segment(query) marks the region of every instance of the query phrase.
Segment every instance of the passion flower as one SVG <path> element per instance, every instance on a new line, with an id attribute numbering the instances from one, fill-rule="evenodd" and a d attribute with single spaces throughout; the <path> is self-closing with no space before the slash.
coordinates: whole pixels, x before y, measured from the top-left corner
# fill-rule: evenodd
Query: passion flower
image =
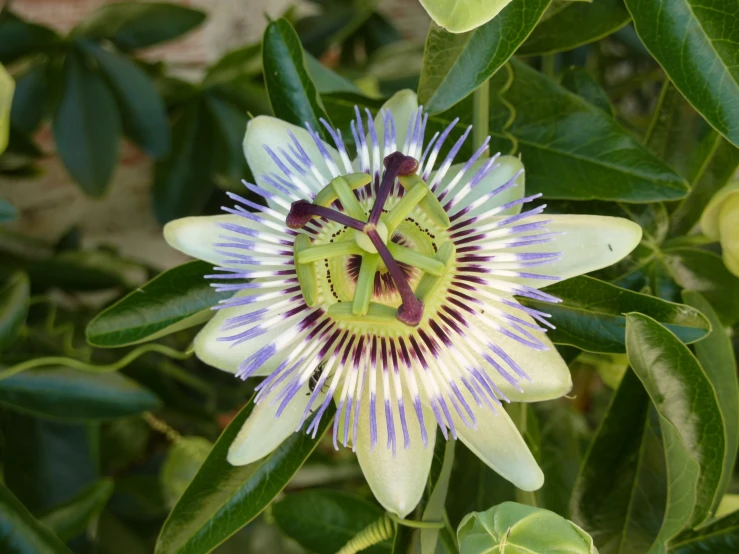
<path id="1" fill-rule="evenodd" d="M 178 219 L 165 227 L 165 235 L 172 247 L 217 265 L 212 276 L 215 288 L 236 293 L 217 307 L 217 314 L 196 337 L 195 352 L 205 362 L 244 378 L 261 376 L 255 407 L 229 452 L 231 464 L 248 464 L 272 452 L 291 433 L 300 429 L 315 434 L 330 402 L 337 403 L 332 442 L 352 447 L 376 497 L 389 510 L 404 518 L 420 500 L 431 463 L 437 426 L 445 438 L 458 438 L 495 470 L 525 491 L 541 487 L 543 475 L 501 402 L 534 401 L 559 397 L 571 389 L 569 369 L 547 338 L 548 314 L 520 304 L 518 298 L 558 302 L 540 287 L 612 264 L 630 252 L 641 239 L 641 228 L 628 220 L 607 217 L 542 215 L 544 206 L 528 207 L 540 195 L 524 196 L 524 168 L 518 157 L 485 155 L 489 139 L 464 163 L 453 164 L 469 134 L 469 128 L 457 137 L 457 119 L 426 141 L 427 118 L 410 90 L 392 97 L 375 118 L 356 109 L 351 131 L 358 154 L 352 162 L 340 131 L 323 122 L 335 148 L 321 140 L 317 129 L 304 129 L 270 117 L 257 117 L 249 123 L 243 147 L 256 183 L 244 183 L 252 197 L 229 194 L 236 205 L 224 208 L 227 215 Z"/>

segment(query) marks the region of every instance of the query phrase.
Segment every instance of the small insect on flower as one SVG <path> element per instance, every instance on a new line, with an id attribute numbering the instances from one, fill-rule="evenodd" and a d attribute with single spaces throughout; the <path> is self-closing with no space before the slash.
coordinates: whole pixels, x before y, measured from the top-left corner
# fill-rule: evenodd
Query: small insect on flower
<path id="1" fill-rule="evenodd" d="M 545 334 L 552 326 L 546 307 L 558 300 L 540 289 L 546 285 L 609 265 L 627 255 L 641 240 L 641 227 L 619 218 L 543 214 L 544 205 L 529 207 L 540 195 L 524 195 L 524 168 L 518 157 L 487 154 L 490 139 L 470 150 L 467 139 L 470 131 L 455 120 L 440 126 L 419 108 L 414 94 L 404 90 L 390 99 L 375 117 L 356 108 L 350 131 L 357 154 L 353 162 L 341 132 L 323 120 L 324 131 L 334 144 L 324 143 L 318 129 L 305 129 L 265 116 L 251 120 L 243 144 L 256 183 L 245 183 L 249 196 L 228 193 L 236 205 L 223 207 L 227 215 L 176 220 L 165 227 L 166 240 L 182 251 L 216 264 L 211 278 L 217 290 L 235 293 L 216 307 L 217 313 L 196 338 L 195 353 L 205 362 L 245 378 L 260 376 L 254 409 L 230 449 L 228 460 L 239 466 L 266 456 L 296 429 L 315 435 L 332 401 L 337 408 L 332 431 L 333 444 L 352 447 L 379 502 L 402 518 L 414 508 L 423 493 L 438 429 L 445 438 L 458 438 L 495 470 L 524 490 L 540 488 L 544 476 L 501 403 L 512 401 L 535 401 L 560 397 L 571 389 L 570 371 Z"/>

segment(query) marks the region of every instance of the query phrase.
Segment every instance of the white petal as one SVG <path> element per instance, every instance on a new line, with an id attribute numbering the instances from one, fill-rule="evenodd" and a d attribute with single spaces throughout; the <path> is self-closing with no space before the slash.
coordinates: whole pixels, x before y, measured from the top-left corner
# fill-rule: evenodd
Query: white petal
<path id="1" fill-rule="evenodd" d="M 510 357 L 526 374 L 531 380 L 522 379 L 518 382 L 521 391 L 517 389 L 474 349 L 465 347 L 467 338 L 454 337 L 454 343 L 476 362 L 476 366 L 486 372 L 509 400 L 521 402 L 534 402 L 554 399 L 565 395 L 571 391 L 572 387 L 571 373 L 567 365 L 545 333 L 536 332 L 535 336 L 550 350 L 535 350 L 487 327 L 477 320 L 475 325 Z M 522 312 L 496 303 L 495 308 L 501 309 L 525 321 L 533 322 L 533 318 Z M 489 351 L 485 352 L 500 363 L 511 375 L 515 373 Z"/>
<path id="2" fill-rule="evenodd" d="M 414 509 L 422 497 L 432 462 L 436 432 L 436 422 L 433 412 L 427 408 L 422 408 L 428 437 L 428 445 L 424 447 L 418 423 L 413 411 L 411 397 L 404 395 L 407 422 L 410 439 L 410 448 L 404 448 L 400 422 L 395 405 L 393 411 L 394 427 L 398 440 L 395 457 L 387 445 L 387 428 L 384 410 L 384 398 L 381 385 L 377 388 L 377 444 L 370 450 L 370 425 L 368 411 L 369 394 L 366 390 L 362 400 L 364 404 L 358 425 L 356 451 L 358 460 L 367 481 L 376 498 L 383 507 L 403 518 Z"/>
<path id="3" fill-rule="evenodd" d="M 522 490 L 531 491 L 539 489 L 543 485 L 544 475 L 515 425 L 503 407 L 497 407 L 497 415 L 492 413 L 489 408 L 478 406 L 467 392 L 465 396 L 477 420 L 477 430 L 466 426 L 457 413 L 453 411 L 455 425 L 459 439 L 479 458 L 500 475 Z"/>
<path id="4" fill-rule="evenodd" d="M 189 217 L 174 220 L 164 225 L 164 238 L 170 246 L 188 255 L 211 263 L 215 265 L 220 265 L 225 257 L 215 252 L 214 243 L 220 242 L 219 237 L 228 233 L 218 225 L 224 223 L 233 223 L 245 225 L 248 220 L 239 216 L 227 214 L 227 215 Z"/>
<path id="5" fill-rule="evenodd" d="M 460 200 L 455 199 L 455 203 L 451 210 L 452 214 L 467 207 L 485 195 L 505 184 L 517 174 L 524 166 L 519 158 L 507 155 L 498 157 L 496 161 L 497 166 Z M 463 191 L 465 186 L 488 161 L 487 159 L 475 162 L 451 191 L 447 191 L 448 184 L 454 179 L 465 164 L 463 163 L 452 165 L 440 182 L 438 189 L 447 192 L 442 204 L 455 197 L 455 193 Z M 525 192 L 525 174 L 521 173 L 516 179 L 517 185 L 503 191 L 471 210 L 468 215 L 478 215 L 512 201 L 523 197 Z M 520 204 L 499 213 L 503 215 L 513 215 L 520 212 L 522 205 Z M 432 183 L 437 172 L 433 171 L 429 178 L 429 183 Z"/>
<path id="6" fill-rule="evenodd" d="M 288 152 L 293 143 L 289 133 L 293 134 L 307 155 L 316 167 L 323 179 L 322 183 L 315 184 L 312 175 L 305 178 L 306 182 L 313 183 L 308 186 L 316 192 L 331 181 L 332 175 L 324 159 L 309 132 L 305 129 L 270 116 L 258 116 L 249 122 L 243 144 L 246 160 L 254 176 L 256 184 L 284 198 L 285 196 L 264 180 L 264 176 L 274 173 L 282 177 L 287 178 L 266 150 L 265 145 L 281 158 L 280 148 Z M 335 163 L 339 164 L 340 158 L 336 149 L 328 144 L 323 143 Z M 284 164 L 293 172 L 293 167 L 288 163 Z M 267 202 L 270 206 L 275 207 L 274 202 Z"/>
<path id="7" fill-rule="evenodd" d="M 531 272 L 544 275 L 557 277 L 561 280 L 588 273 L 614 264 L 629 254 L 639 243 L 642 237 L 642 229 L 638 224 L 623 218 L 587 215 L 544 215 L 526 219 L 525 222 L 544 220 L 552 220 L 546 227 L 547 231 L 564 234 L 555 236 L 551 242 L 541 245 L 535 245 L 514 249 L 515 252 L 559 252 L 562 256 L 554 262 L 534 268 Z M 558 281 L 545 279 L 514 279 L 527 285 L 540 288 Z"/>
<path id="8" fill-rule="evenodd" d="M 201 361 L 218 369 L 232 373 L 236 373 L 240 364 L 264 346 L 276 340 L 284 331 L 285 327 L 291 320 L 278 325 L 261 335 L 233 346 L 229 342 L 217 340 L 221 337 L 239 332 L 234 330 L 226 331 L 222 329 L 225 320 L 231 317 L 266 307 L 275 302 L 275 300 L 269 300 L 248 305 L 218 310 L 215 315 L 196 336 L 194 343 L 195 354 Z M 254 375 L 261 376 L 270 374 L 285 358 L 293 349 L 289 346 L 282 349 L 268 360 Z M 257 288 L 238 292 L 233 298 L 243 297 L 265 292 Z"/>
<path id="9" fill-rule="evenodd" d="M 289 436 L 295 431 L 301 420 L 303 413 L 310 397 L 310 392 L 307 381 L 304 386 L 287 405 L 278 418 L 276 414 L 281 402 L 276 402 L 271 405 L 272 396 L 268 396 L 256 405 L 231 445 L 228 452 L 227 459 L 230 464 L 237 466 L 246 465 L 262 458 L 272 452 Z"/>
<path id="10" fill-rule="evenodd" d="M 407 134 L 408 126 L 411 119 L 416 115 L 418 108 L 418 102 L 416 93 L 409 89 L 405 89 L 396 93 L 383 104 L 382 109 L 390 111 L 393 116 L 395 124 L 397 150 L 402 150 Z M 381 113 L 379 111 L 374 120 L 377 135 L 380 146 L 381 158 L 384 151 L 384 133 L 385 128 Z M 369 133 L 366 138 L 369 142 Z"/>

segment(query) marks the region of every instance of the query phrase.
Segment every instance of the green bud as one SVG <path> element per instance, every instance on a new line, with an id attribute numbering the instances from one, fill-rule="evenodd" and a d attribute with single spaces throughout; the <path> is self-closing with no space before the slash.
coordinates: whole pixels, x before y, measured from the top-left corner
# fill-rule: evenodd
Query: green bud
<path id="1" fill-rule="evenodd" d="M 555 552 L 566 552 L 570 554 L 597 554 L 592 538 L 577 525 L 550 511 L 512 502 L 505 502 L 482 513 L 473 512 L 463 519 L 458 529 L 458 540 L 461 554 L 480 554 L 492 552 L 504 552 L 512 554 Z"/>
<path id="2" fill-rule="evenodd" d="M 7 146 L 9 133 L 10 121 L 10 114 L 14 89 L 14 81 L 0 63 L 0 154 L 2 154 Z"/>
<path id="3" fill-rule="evenodd" d="M 726 186 L 717 192 L 706 207 L 701 217 L 701 227 L 705 235 L 712 239 L 720 241 L 725 265 L 733 274 L 739 276 L 739 182 L 735 182 Z"/>
<path id="4" fill-rule="evenodd" d="M 488 22 L 509 4 L 511 0 L 488 0 L 484 1 L 476 0 L 421 0 L 421 3 L 435 23 L 453 33 L 463 33 L 474 29 Z"/>

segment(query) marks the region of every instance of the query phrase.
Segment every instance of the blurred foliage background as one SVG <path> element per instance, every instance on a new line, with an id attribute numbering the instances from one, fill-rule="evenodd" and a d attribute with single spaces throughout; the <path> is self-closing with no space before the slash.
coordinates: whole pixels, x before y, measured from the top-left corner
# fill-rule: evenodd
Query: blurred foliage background
<path id="1" fill-rule="evenodd" d="M 0 60 L 16 81 L 7 151 L 0 158 L 0 366 L 16 370 L 0 379 L 1 451 L 4 491 L 0 496 L 2 529 L 43 526 L 44 548 L 14 552 L 57 552 L 49 546 L 63 541 L 71 552 L 125 554 L 152 552 L 162 526 L 223 430 L 251 396 L 253 385 L 205 365 L 187 352 L 198 327 L 177 324 L 186 315 L 200 322 L 219 296 L 198 279 L 209 269 L 197 261 L 166 271 L 183 261 L 159 240 L 160 225 L 182 216 L 217 213 L 230 190 L 245 194 L 240 179 L 252 179 L 240 146 L 248 118 L 273 112 L 265 82 L 261 36 L 240 43 L 211 63 L 166 60 L 160 45 L 196 35 L 214 14 L 177 3 L 106 3 L 69 29 L 40 24 L 20 15 L 11 2 L 0 11 Z M 622 0 L 537 2 L 541 20 L 517 50 L 517 62 L 537 71 L 517 92 L 520 128 L 511 128 L 505 99 L 491 103 L 495 149 L 522 151 L 534 193 L 540 180 L 580 183 L 579 170 L 527 152 L 525 146 L 569 114 L 572 92 L 670 168 L 662 173 L 636 165 L 632 181 L 616 171 L 593 176 L 598 192 L 568 199 L 554 189 L 543 190 L 553 211 L 620 215 L 637 220 L 645 229 L 645 241 L 629 259 L 597 276 L 621 287 L 682 303 L 681 290 L 699 282 L 717 321 L 730 328 L 739 320 L 739 280 L 715 265 L 717 247 L 687 236 L 713 192 L 730 180 L 739 162 L 738 149 L 714 130 L 680 95 L 638 37 Z M 336 126 L 347 129 L 354 104 L 376 110 L 387 96 L 404 88 L 419 89 L 440 118 L 471 120 L 470 98 L 445 106 L 444 89 L 424 53 L 428 20 L 413 2 L 412 17 L 400 18 L 392 2 L 314 0 L 272 15 L 292 24 L 305 52 L 305 66 Z M 522 407 L 523 430 L 547 477 L 546 485 L 531 498 L 503 480 L 461 445 L 457 445 L 446 508 L 452 530 L 467 513 L 509 500 L 533 503 L 572 518 L 571 497 L 583 461 L 627 368 L 623 348 L 564 341 L 561 352 L 571 365 L 575 387 L 570 398 Z M 238 505 L 255 519 L 224 529 L 215 545 L 156 550 L 170 552 L 332 552 L 381 514 L 350 452 L 321 443 L 297 461 L 288 483 L 259 482 L 266 494 L 280 495 L 267 509 Z M 144 285 L 161 299 L 157 319 L 133 322 L 95 319 L 98 313 Z M 689 183 L 697 193 L 688 205 L 652 203 L 640 182 Z M 611 440 L 639 457 L 658 433 L 653 410 L 640 428 L 646 437 L 637 447 L 617 442 L 631 432 L 627 425 Z M 267 27 L 262 7 L 246 1 L 239 6 L 258 29 Z M 70 179 L 82 193 L 69 203 L 49 182 Z M 641 514 L 637 521 L 621 518 L 610 533 L 658 520 Z M 508 74 L 501 69 L 491 80 L 493 90 L 504 90 Z M 116 222 L 116 233 L 106 233 L 105 221 L 90 225 L 95 217 Z M 370 552 L 403 551 L 386 541 Z M 447 535 L 438 548 L 452 553 L 457 548 Z M 729 493 L 739 493 L 739 480 L 728 483 Z M 536 99 L 552 101 L 537 114 Z"/>

